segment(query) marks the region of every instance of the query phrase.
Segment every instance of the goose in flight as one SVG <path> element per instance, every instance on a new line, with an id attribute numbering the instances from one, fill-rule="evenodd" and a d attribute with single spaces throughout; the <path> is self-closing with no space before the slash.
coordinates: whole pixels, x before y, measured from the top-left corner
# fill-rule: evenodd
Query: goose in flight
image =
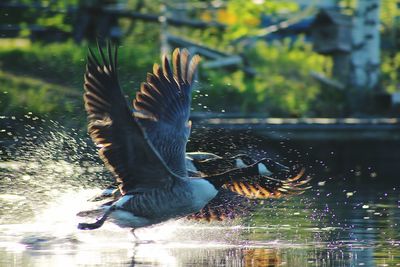
<path id="1" fill-rule="evenodd" d="M 84 96 L 85 106 L 88 116 L 88 132 L 98 149 L 99 156 L 114 176 L 120 193 L 110 202 L 101 206 L 102 216 L 93 223 L 79 223 L 78 229 L 95 229 L 101 227 L 108 218 L 121 227 L 128 227 L 134 229 L 159 223 L 174 218 L 189 216 L 189 218 L 214 218 L 221 219 L 232 213 L 231 205 L 221 206 L 220 201 L 232 195 L 255 199 L 302 193 L 308 187 L 302 187 L 309 179 L 300 179 L 304 173 L 282 180 L 264 175 L 269 166 L 275 166 L 270 159 L 263 159 L 239 166 L 244 160 L 240 157 L 233 159 L 233 169 L 211 174 L 198 171 L 206 163 L 227 161 L 211 153 L 186 153 L 186 145 L 189 137 L 191 125 L 189 118 L 192 86 L 197 67 L 200 59 L 198 55 L 191 57 L 186 49 L 176 49 L 172 55 L 172 67 L 166 55 L 162 56 L 162 66 L 154 64 L 152 73 L 148 73 L 146 82 L 142 83 L 133 102 L 133 108 L 129 107 L 119 85 L 117 73 L 117 46 L 113 52 L 109 43 L 106 52 L 98 45 L 99 57 L 89 50 L 84 86 L 85 91 Z M 218 207 L 217 217 L 213 207 Z"/>
<path id="2" fill-rule="evenodd" d="M 209 176 L 213 174 L 219 174 L 223 172 L 237 168 L 241 168 L 246 167 L 256 162 L 253 158 L 245 154 L 239 154 L 229 157 L 222 157 L 212 153 L 206 152 L 186 152 L 186 165 L 189 177 L 202 177 Z M 285 173 L 289 173 L 291 171 L 288 167 L 281 164 L 270 159 L 264 159 L 262 163 L 258 163 L 258 175 L 263 176 L 268 176 Z M 118 183 L 115 181 L 99 194 L 89 199 L 92 202 L 117 199 L 122 195 L 118 187 Z"/>

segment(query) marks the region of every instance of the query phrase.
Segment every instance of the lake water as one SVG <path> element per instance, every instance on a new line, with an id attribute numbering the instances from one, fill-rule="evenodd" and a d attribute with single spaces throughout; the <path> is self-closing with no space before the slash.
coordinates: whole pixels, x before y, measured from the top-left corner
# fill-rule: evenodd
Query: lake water
<path id="1" fill-rule="evenodd" d="M 399 177 L 382 176 L 374 170 L 374 166 L 364 166 L 367 171 L 360 172 L 357 168 L 334 172 L 326 162 L 320 161 L 311 165 L 306 153 L 280 144 L 282 150 L 292 149 L 294 154 L 303 156 L 294 159 L 289 156 L 281 156 L 280 150 L 268 151 L 262 145 L 265 140 L 258 140 L 251 148 L 243 139 L 254 141 L 254 136 L 243 138 L 218 137 L 224 150 L 233 149 L 243 152 L 245 145 L 253 155 L 267 153 L 284 163 L 304 164 L 313 177 L 312 188 L 303 195 L 287 199 L 262 201 L 252 216 L 221 223 L 195 223 L 183 219 L 136 231 L 137 239 L 128 231 L 107 223 L 102 228 L 92 231 L 80 231 L 75 228 L 79 220 L 75 215 L 78 211 L 88 208 L 90 204 L 86 200 L 101 190 L 110 178 L 97 157 L 93 145 L 76 131 L 64 129 L 59 125 L 45 129 L 27 124 L 21 132 L 8 130 L 4 133 L 12 142 L 2 148 L 0 166 L 0 266 L 223 266 L 400 266 L 400 194 Z M 205 148 L 200 145 L 201 133 L 201 128 L 194 133 L 192 144 L 193 149 Z M 219 144 L 208 144 L 207 149 L 215 152 Z"/>

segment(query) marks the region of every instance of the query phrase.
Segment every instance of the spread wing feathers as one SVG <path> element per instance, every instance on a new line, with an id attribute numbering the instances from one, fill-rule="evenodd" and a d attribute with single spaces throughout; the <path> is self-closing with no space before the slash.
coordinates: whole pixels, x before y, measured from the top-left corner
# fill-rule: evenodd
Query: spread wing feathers
<path id="1" fill-rule="evenodd" d="M 295 176 L 289 178 L 275 178 L 258 174 L 258 164 L 269 160 L 267 159 L 263 159 L 247 167 L 234 169 L 217 175 L 212 175 L 204 178 L 216 186 L 221 186 L 234 192 L 252 199 L 279 198 L 283 196 L 303 194 L 302 193 L 306 190 L 310 188 L 305 185 L 312 179 L 307 176 L 303 179 L 305 171 L 303 167 Z M 278 176 L 283 173 L 277 173 L 276 176 Z"/>
<path id="2" fill-rule="evenodd" d="M 224 187 L 234 192 L 252 199 L 280 198 L 281 197 L 293 195 L 298 195 L 303 193 L 311 187 L 305 186 L 311 179 L 310 177 L 306 177 L 302 180 L 304 173 L 304 167 L 295 176 L 285 179 L 278 179 L 266 176 L 258 175 L 251 176 L 247 177 L 246 176 L 242 177 L 234 178 L 224 184 Z"/>
<path id="3" fill-rule="evenodd" d="M 186 144 L 190 134 L 190 123 L 189 119 L 191 100 L 191 90 L 193 81 L 200 58 L 197 54 L 191 58 L 186 49 L 181 50 L 175 49 L 172 56 L 172 68 L 167 57 L 163 55 L 161 67 L 155 63 L 153 67 L 153 73 L 148 73 L 146 82 L 142 83 L 140 89 L 133 102 L 133 106 L 135 110 L 134 115 L 138 118 L 145 129 L 152 143 L 168 166 L 173 172 L 181 176 L 187 176 L 185 161 Z"/>
<path id="4" fill-rule="evenodd" d="M 98 48 L 101 60 L 99 60 L 90 48 L 89 52 L 84 85 L 85 91 L 84 96 L 85 106 L 88 116 L 88 131 L 92 139 L 99 148 L 99 154 L 107 167 L 114 175 L 119 183 L 121 183 L 120 188 L 123 193 L 140 188 L 155 186 L 169 181 L 173 175 L 149 141 L 147 136 L 137 120 L 133 117 L 120 88 L 117 76 L 117 48 L 112 52 L 108 43 L 106 56 L 100 45 Z"/>
<path id="5" fill-rule="evenodd" d="M 251 212 L 255 205 L 254 201 L 226 189 L 221 189 L 215 198 L 210 201 L 204 208 L 197 212 L 186 217 L 188 220 L 207 221 L 209 222 L 214 221 L 223 221 L 227 219 L 232 219 L 236 218 L 240 216 L 244 216 L 250 212 Z"/>
<path id="6" fill-rule="evenodd" d="M 175 48 L 172 58 L 172 70 L 168 59 L 164 54 L 162 58 L 162 67 L 155 63 L 153 67 L 153 73 L 148 73 L 146 82 L 142 83 L 140 90 L 137 94 L 133 104 L 138 116 L 143 119 L 149 119 L 155 121 L 162 121 L 174 126 L 187 126 L 190 113 L 191 91 L 193 80 L 200 58 L 197 54 L 189 60 L 189 54 L 186 49 L 180 50 Z"/>
<path id="7" fill-rule="evenodd" d="M 215 198 L 208 203 L 205 207 L 198 212 L 197 212 L 186 217 L 190 220 L 207 221 L 222 221 L 226 219 L 233 219 L 240 216 L 245 216 L 251 212 L 258 204 L 257 199 L 278 198 L 284 196 L 301 194 L 306 190 L 310 188 L 305 186 L 311 179 L 309 176 L 303 179 L 305 170 L 303 168 L 293 177 L 282 180 L 269 177 L 251 174 L 248 176 L 242 176 L 234 170 L 236 177 L 240 177 L 242 178 L 236 179 L 229 175 L 229 172 L 224 174 L 226 181 Z"/>

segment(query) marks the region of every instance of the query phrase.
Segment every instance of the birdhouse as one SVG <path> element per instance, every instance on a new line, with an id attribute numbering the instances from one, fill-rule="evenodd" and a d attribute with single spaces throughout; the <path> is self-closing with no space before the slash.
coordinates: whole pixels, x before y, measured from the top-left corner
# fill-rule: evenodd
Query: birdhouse
<path id="1" fill-rule="evenodd" d="M 342 14 L 337 11 L 328 9 L 321 9 L 319 13 L 316 16 L 314 21 L 311 26 L 311 34 L 313 38 L 313 48 L 317 53 L 324 54 L 328 55 L 340 52 L 350 52 L 352 44 L 351 39 L 351 28 L 352 24 L 350 16 Z"/>

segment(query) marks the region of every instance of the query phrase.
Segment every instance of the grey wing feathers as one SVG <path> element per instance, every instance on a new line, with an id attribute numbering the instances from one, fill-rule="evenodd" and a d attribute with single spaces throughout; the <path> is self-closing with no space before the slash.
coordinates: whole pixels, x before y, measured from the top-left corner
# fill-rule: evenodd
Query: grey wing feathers
<path id="1" fill-rule="evenodd" d="M 167 57 L 163 55 L 161 67 L 155 63 L 153 67 L 153 73 L 147 74 L 147 81 L 141 84 L 140 90 L 137 94 L 133 104 L 135 110 L 134 115 L 138 118 L 148 134 L 150 140 L 170 169 L 175 173 L 181 176 L 187 176 L 185 160 L 186 145 L 190 132 L 190 125 L 189 121 L 191 100 L 191 90 L 195 74 L 200 57 L 196 55 L 191 58 L 186 49 L 181 50 L 177 49 L 173 52 L 172 61 L 172 68 Z"/>
<path id="2" fill-rule="evenodd" d="M 227 219 L 232 219 L 241 216 L 247 215 L 257 204 L 256 200 L 261 199 L 280 198 L 284 196 L 297 195 L 304 193 L 310 187 L 303 187 L 310 181 L 310 177 L 303 179 L 304 169 L 301 169 L 299 173 L 291 178 L 277 179 L 271 177 L 251 174 L 243 176 L 238 172 L 227 172 L 221 175 L 225 182 L 216 197 L 212 200 L 200 211 L 188 216 L 186 218 L 192 220 L 221 221 Z"/>
<path id="3" fill-rule="evenodd" d="M 233 219 L 239 217 L 244 216 L 254 209 L 256 203 L 253 201 L 243 196 L 234 193 L 226 189 L 220 189 L 220 190 L 216 197 L 213 199 L 204 207 L 199 211 L 188 216 L 186 218 L 190 220 L 205 221 L 211 222 L 212 221 L 223 221 L 227 219 Z"/>
<path id="4" fill-rule="evenodd" d="M 101 47 L 97 47 L 102 61 L 99 61 L 93 52 L 89 49 L 88 59 L 84 85 L 85 91 L 84 96 L 85 106 L 88 116 L 88 131 L 92 139 L 99 148 L 99 155 L 109 170 L 113 173 L 117 180 L 121 184 L 120 188 L 123 193 L 140 188 L 155 186 L 168 182 L 173 175 L 169 170 L 149 141 L 147 136 L 137 120 L 133 117 L 120 88 L 117 76 L 117 50 L 116 47 L 113 54 L 109 44 L 106 56 Z"/>
<path id="5" fill-rule="evenodd" d="M 175 126 L 186 126 L 190 114 L 191 88 L 196 69 L 199 61 L 199 56 L 196 55 L 189 60 L 189 54 L 186 49 L 181 50 L 177 49 L 173 52 L 172 64 L 173 70 L 172 72 L 168 58 L 164 55 L 162 59 L 162 69 L 158 64 L 154 64 L 153 69 L 153 73 L 149 73 L 147 77 L 147 81 L 141 84 L 140 90 L 137 94 L 133 104 L 135 110 L 142 114 L 142 118 L 153 120 L 162 121 Z"/>
<path id="6" fill-rule="evenodd" d="M 278 198 L 293 195 L 298 195 L 303 193 L 311 187 L 307 186 L 312 177 L 306 176 L 304 178 L 305 169 L 303 168 L 295 175 L 289 178 L 285 177 L 274 178 L 256 173 L 257 169 L 255 168 L 259 163 L 254 164 L 244 168 L 231 170 L 217 175 L 212 175 L 204 178 L 212 182 L 217 181 L 225 188 L 231 191 L 251 199 L 257 199 Z"/>

